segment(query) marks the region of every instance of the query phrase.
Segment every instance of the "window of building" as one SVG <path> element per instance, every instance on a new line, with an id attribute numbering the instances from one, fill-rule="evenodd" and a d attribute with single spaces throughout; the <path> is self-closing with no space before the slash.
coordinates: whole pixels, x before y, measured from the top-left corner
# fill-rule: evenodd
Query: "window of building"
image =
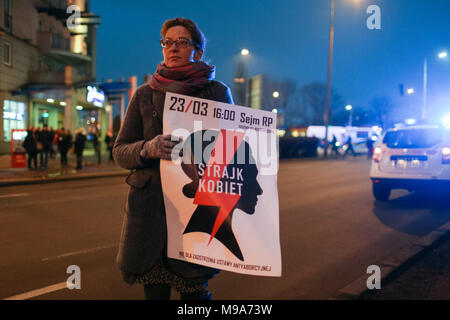
<path id="1" fill-rule="evenodd" d="M 61 49 L 62 47 L 62 35 L 60 34 L 54 33 L 53 36 L 52 45 L 52 49 Z"/>
<path id="2" fill-rule="evenodd" d="M 7 42 L 3 42 L 3 63 L 6 65 L 10 66 L 12 65 L 11 44 Z"/>
<path id="3" fill-rule="evenodd" d="M 4 141 L 10 141 L 11 137 L 11 129 L 25 129 L 25 102 L 20 102 L 8 100 L 4 100 L 3 105 L 3 117 L 4 137 Z"/>
<path id="4" fill-rule="evenodd" d="M 4 6 L 3 10 L 4 14 L 4 26 L 6 30 L 11 30 L 12 21 L 11 10 L 11 1 L 9 0 L 3 0 Z"/>

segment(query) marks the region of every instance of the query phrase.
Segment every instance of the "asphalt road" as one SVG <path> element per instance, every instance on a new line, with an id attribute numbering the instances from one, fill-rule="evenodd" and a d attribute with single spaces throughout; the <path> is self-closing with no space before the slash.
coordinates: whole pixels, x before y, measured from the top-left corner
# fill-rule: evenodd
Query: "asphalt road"
<path id="1" fill-rule="evenodd" d="M 370 162 L 363 158 L 349 158 L 345 160 L 326 161 L 318 160 L 289 160 L 281 162 L 278 181 L 280 208 L 280 229 L 283 264 L 282 278 L 267 278 L 222 272 L 209 283 L 214 299 L 326 299 L 365 273 L 368 266 L 381 263 L 383 259 L 450 220 L 449 199 L 412 194 L 402 191 L 394 191 L 389 202 L 375 203 L 371 193 L 371 183 L 368 177 Z M 143 291 L 141 286 L 129 286 L 123 282 L 115 263 L 115 259 L 122 221 L 123 209 L 128 188 L 122 177 L 0 188 L 0 299 L 26 294 L 18 298 L 43 299 L 143 299 Z M 81 290 L 61 289 L 69 276 L 66 271 L 70 265 L 78 265 L 81 271 Z"/>

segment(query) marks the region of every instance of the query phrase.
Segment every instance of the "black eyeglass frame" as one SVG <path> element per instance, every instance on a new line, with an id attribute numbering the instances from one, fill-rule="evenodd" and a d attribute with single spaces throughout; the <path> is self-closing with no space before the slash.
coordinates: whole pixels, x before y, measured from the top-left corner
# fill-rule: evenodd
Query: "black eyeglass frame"
<path id="1" fill-rule="evenodd" d="M 176 43 L 177 43 L 182 40 L 185 41 L 187 41 L 192 45 L 197 48 L 202 50 L 202 49 L 197 43 L 190 39 L 182 37 L 180 37 L 176 40 L 168 39 L 174 43 L 171 45 L 169 45 L 169 47 Z M 168 40 L 164 39 L 160 39 L 160 43 L 163 48 L 167 47 L 166 42 Z"/>

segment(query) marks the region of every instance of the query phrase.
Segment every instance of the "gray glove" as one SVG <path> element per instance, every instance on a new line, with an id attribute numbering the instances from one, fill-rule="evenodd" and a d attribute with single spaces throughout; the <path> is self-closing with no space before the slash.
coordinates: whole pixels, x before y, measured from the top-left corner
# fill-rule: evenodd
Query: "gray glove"
<path id="1" fill-rule="evenodd" d="M 173 147 L 182 141 L 182 139 L 178 137 L 173 136 L 169 134 L 167 135 L 161 135 L 161 134 L 146 142 L 143 147 L 140 153 L 140 156 L 145 159 L 158 159 L 171 160 L 171 156 Z"/>

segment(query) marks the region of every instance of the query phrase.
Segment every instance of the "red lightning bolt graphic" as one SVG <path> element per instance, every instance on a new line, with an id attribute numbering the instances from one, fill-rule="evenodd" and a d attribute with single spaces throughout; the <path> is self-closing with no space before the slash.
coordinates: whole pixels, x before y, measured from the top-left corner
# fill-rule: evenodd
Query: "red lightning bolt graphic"
<path id="1" fill-rule="evenodd" d="M 234 156 L 243 140 L 244 133 L 231 131 L 221 130 L 216 142 L 207 166 L 211 168 L 219 166 L 220 168 L 220 176 L 225 171 L 229 163 Z M 202 191 L 198 187 L 194 200 L 194 204 L 210 206 L 216 206 L 220 207 L 219 212 L 214 224 L 208 244 L 209 245 L 217 232 L 232 210 L 240 198 L 240 194 L 232 194 Z M 214 183 L 214 187 L 221 177 L 214 176 L 214 170 L 205 170 L 204 174 L 202 178 L 207 182 L 211 179 Z M 228 144 L 229 147 L 227 149 L 227 138 L 231 138 L 232 145 Z"/>

